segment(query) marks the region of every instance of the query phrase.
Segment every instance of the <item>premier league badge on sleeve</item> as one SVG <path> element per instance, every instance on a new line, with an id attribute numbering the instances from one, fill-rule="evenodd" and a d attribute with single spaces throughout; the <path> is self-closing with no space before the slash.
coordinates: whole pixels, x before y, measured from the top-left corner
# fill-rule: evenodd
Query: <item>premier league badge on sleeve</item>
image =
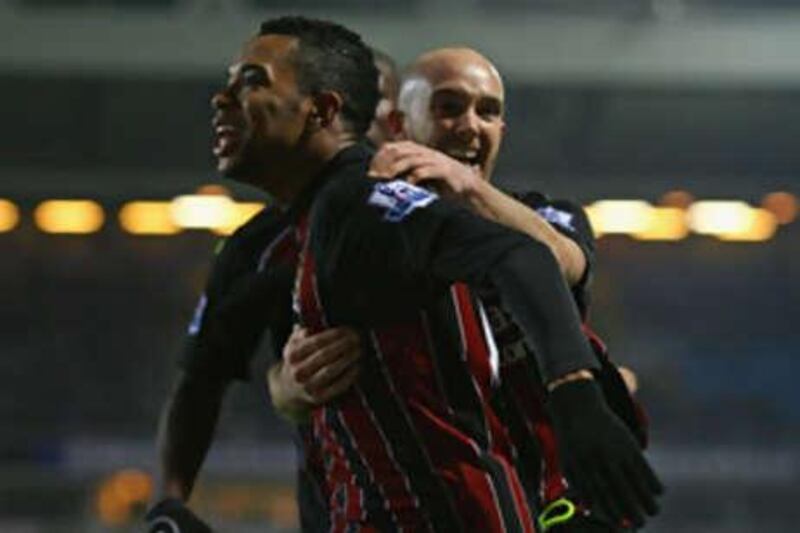
<path id="1" fill-rule="evenodd" d="M 436 194 L 426 189 L 413 185 L 401 180 L 375 183 L 367 203 L 384 209 L 384 220 L 391 222 L 398 222 L 416 209 L 425 207 L 438 198 Z"/>
<path id="2" fill-rule="evenodd" d="M 574 233 L 576 230 L 573 224 L 573 214 L 548 205 L 535 210 L 550 223 L 561 227 L 569 231 Z"/>

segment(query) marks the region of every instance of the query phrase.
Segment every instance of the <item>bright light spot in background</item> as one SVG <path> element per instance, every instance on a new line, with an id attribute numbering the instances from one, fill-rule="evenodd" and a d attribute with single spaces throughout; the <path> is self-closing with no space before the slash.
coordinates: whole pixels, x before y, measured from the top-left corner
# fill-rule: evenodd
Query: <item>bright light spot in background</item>
<path id="1" fill-rule="evenodd" d="M 186 195 L 176 197 L 171 204 L 171 216 L 175 224 L 183 228 L 202 229 L 226 228 L 232 226 L 235 215 L 235 203 L 229 197 L 220 195 Z"/>
<path id="2" fill-rule="evenodd" d="M 633 237 L 640 240 L 649 240 L 672 241 L 684 239 L 688 235 L 689 229 L 685 210 L 677 207 L 655 207 L 650 210 L 647 226 L 645 230 L 633 233 Z"/>
<path id="3" fill-rule="evenodd" d="M 239 227 L 245 223 L 257 213 L 264 208 L 264 204 L 255 202 L 236 202 L 233 207 L 229 225 L 225 227 L 219 227 L 214 229 L 214 232 L 221 235 L 229 235 L 232 233 Z"/>
<path id="4" fill-rule="evenodd" d="M 649 203 L 641 200 L 600 200 L 586 208 L 591 224 L 597 235 L 606 234 L 623 234 L 642 233 L 648 229 L 653 208 Z"/>
<path id="5" fill-rule="evenodd" d="M 41 230 L 47 233 L 57 233 L 86 234 L 98 231 L 103 225 L 105 216 L 102 208 L 98 203 L 88 200 L 48 200 L 38 205 L 34 212 L 34 218 L 37 225 Z"/>
<path id="6" fill-rule="evenodd" d="M 174 223 L 171 214 L 171 202 L 157 201 L 133 201 L 122 206 L 118 215 L 121 227 L 127 232 L 138 235 L 172 235 L 182 230 Z"/>
<path id="7" fill-rule="evenodd" d="M 744 202 L 740 201 L 700 201 L 693 204 L 688 211 L 689 221 L 691 229 L 697 233 L 708 235 L 717 235 L 723 233 L 741 231 L 749 226 L 752 208 Z"/>
<path id="8" fill-rule="evenodd" d="M 788 224 L 794 221 L 798 213 L 798 203 L 797 199 L 793 194 L 786 192 L 773 192 L 765 196 L 762 200 L 762 207 L 775 215 L 776 219 L 779 224 Z"/>
<path id="9" fill-rule="evenodd" d="M 766 210 L 762 209 L 752 208 L 747 226 L 739 230 L 721 233 L 718 237 L 722 240 L 727 241 L 736 241 L 757 242 L 769 240 L 773 237 L 777 229 L 778 223 L 774 214 Z"/>
<path id="10" fill-rule="evenodd" d="M 764 209 L 756 209 L 741 201 L 700 201 L 692 205 L 688 211 L 689 223 L 692 230 L 700 234 L 716 236 L 723 240 L 760 241 L 768 239 L 774 234 L 777 224 L 776 217 Z"/>
<path id="11" fill-rule="evenodd" d="M 640 240 L 658 240 L 671 241 L 683 239 L 687 236 L 689 230 L 686 218 L 686 213 L 683 209 L 676 207 L 655 207 L 642 200 L 601 200 L 587 207 L 587 212 L 596 234 L 626 234 Z"/>
<path id="12" fill-rule="evenodd" d="M 209 229 L 219 234 L 227 235 L 231 233 L 264 207 L 264 204 L 255 202 L 243 202 L 239 203 L 226 196 L 220 195 L 202 195 L 188 195 L 176 197 L 171 203 L 170 212 L 173 222 L 181 228 Z"/>
<path id="13" fill-rule="evenodd" d="M 98 488 L 95 501 L 97 511 L 102 522 L 109 526 L 119 526 L 127 523 L 146 506 L 153 493 L 153 484 L 149 475 L 136 469 L 126 469 L 118 472 L 106 479 Z"/>
<path id="14" fill-rule="evenodd" d="M 8 200 L 0 199 L 0 232 L 5 232 L 10 231 L 16 227 L 19 221 L 19 211 L 16 205 Z"/>

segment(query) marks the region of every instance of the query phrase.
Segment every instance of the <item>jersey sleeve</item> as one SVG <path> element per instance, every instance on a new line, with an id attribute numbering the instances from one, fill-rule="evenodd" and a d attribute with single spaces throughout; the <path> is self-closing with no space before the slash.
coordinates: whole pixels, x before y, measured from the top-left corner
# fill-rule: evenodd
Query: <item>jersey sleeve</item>
<path id="1" fill-rule="evenodd" d="M 320 293 L 330 322 L 367 326 L 408 313 L 431 301 L 455 282 L 464 282 L 474 286 L 490 283 L 495 286 L 535 349 L 543 376 L 547 378 L 581 368 L 590 368 L 597 365 L 580 330 L 579 318 L 555 259 L 547 247 L 525 235 L 481 218 L 458 204 L 440 199 L 433 193 L 402 181 L 378 182 L 363 179 L 342 181 L 320 196 L 315 205 L 311 225 L 311 248 L 318 266 Z"/>
<path id="2" fill-rule="evenodd" d="M 291 306 L 291 282 L 293 273 L 279 269 L 259 272 L 238 248 L 236 240 L 227 243 L 217 257 L 205 291 L 201 297 L 189 328 L 181 365 L 187 373 L 224 380 L 248 380 L 250 372 L 250 362 L 260 343 L 265 331 L 270 324 L 280 321 Z"/>
<path id="3" fill-rule="evenodd" d="M 519 200 L 535 211 L 547 221 L 557 231 L 577 244 L 583 253 L 586 260 L 586 268 L 581 278 L 571 289 L 574 299 L 580 310 L 582 317 L 586 317 L 590 303 L 590 294 L 589 289 L 596 265 L 596 251 L 594 234 L 588 217 L 584 209 L 572 201 L 560 199 L 552 200 L 542 194 L 534 192 L 513 195 Z"/>
<path id="4" fill-rule="evenodd" d="M 237 379 L 245 379 L 247 375 L 247 366 L 242 356 L 244 352 L 241 348 L 229 350 L 231 344 L 238 344 L 236 339 L 225 338 L 219 331 L 219 326 L 216 322 L 216 315 L 234 281 L 244 273 L 244 268 L 240 263 L 236 248 L 237 244 L 233 238 L 219 245 L 206 287 L 199 299 L 189 326 L 180 365 L 186 372 L 194 375 L 213 376 L 226 380 Z"/>
<path id="5" fill-rule="evenodd" d="M 484 222 L 453 203 L 440 200 L 435 193 L 400 180 L 385 182 L 362 179 L 343 179 L 322 193 L 315 203 L 311 218 L 311 248 L 318 257 L 317 264 L 321 282 L 327 292 L 331 294 L 337 313 L 347 322 L 383 317 L 389 320 L 431 298 L 457 280 L 480 279 L 505 250 L 524 240 L 523 236 Z"/>

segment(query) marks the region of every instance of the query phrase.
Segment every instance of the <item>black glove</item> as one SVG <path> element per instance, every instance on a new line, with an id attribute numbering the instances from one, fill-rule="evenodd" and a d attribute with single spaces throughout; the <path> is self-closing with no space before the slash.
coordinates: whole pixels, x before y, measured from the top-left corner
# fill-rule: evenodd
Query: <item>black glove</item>
<path id="1" fill-rule="evenodd" d="M 619 523 L 624 519 L 629 519 L 636 528 L 644 525 L 644 514 L 655 515 L 658 511 L 655 497 L 663 492 L 662 485 L 644 457 L 638 443 L 627 427 L 608 407 L 597 384 L 592 380 L 577 380 L 558 385 L 550 395 L 548 404 L 554 424 L 567 478 L 592 508 L 600 511 L 614 523 Z"/>
<path id="2" fill-rule="evenodd" d="M 210 527 L 200 520 L 190 509 L 186 507 L 182 501 L 174 498 L 169 498 L 159 502 L 149 510 L 146 516 L 148 526 L 147 533 L 213 533 Z"/>

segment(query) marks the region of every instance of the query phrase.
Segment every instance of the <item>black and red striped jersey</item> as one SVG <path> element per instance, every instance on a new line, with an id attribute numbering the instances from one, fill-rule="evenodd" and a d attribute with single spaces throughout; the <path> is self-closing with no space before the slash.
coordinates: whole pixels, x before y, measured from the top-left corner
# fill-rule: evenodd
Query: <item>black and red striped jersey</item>
<path id="1" fill-rule="evenodd" d="M 480 218 L 461 206 L 438 199 L 435 194 L 401 181 L 377 182 L 364 178 L 369 157 L 357 146 L 343 152 L 299 226 L 302 250 L 294 294 L 295 309 L 302 324 L 314 331 L 337 325 L 356 326 L 361 332 L 364 349 L 360 378 L 355 386 L 338 399 L 313 411 L 313 430 L 307 444 L 326 496 L 334 532 L 356 527 L 367 530 L 472 531 L 533 531 L 533 524 L 513 461 L 509 437 L 490 402 L 498 371 L 492 367 L 485 319 L 469 287 L 493 284 L 506 296 L 513 285 L 512 308 L 537 346 L 546 347 L 542 372 L 550 376 L 595 365 L 579 329 L 578 314 L 549 250 L 535 247 L 531 238 Z M 530 324 L 541 322 L 553 327 L 545 332 Z"/>
<path id="2" fill-rule="evenodd" d="M 272 206 L 260 212 L 219 245 L 212 271 L 190 325 L 185 349 L 180 363 L 185 372 L 201 377 L 200 384 L 210 381 L 248 380 L 252 375 L 251 361 L 265 332 L 269 331 L 274 355 L 279 358 L 294 323 L 291 300 L 298 254 L 295 219 L 307 193 L 294 208 L 284 211 Z M 304 531 L 324 531 L 327 527 L 327 505 L 319 496 L 318 484 L 305 469 L 303 460 L 298 463 L 297 494 L 301 523 Z M 301 458 L 304 450 L 302 436 L 307 428 L 298 427 L 298 451 Z M 262 380 L 264 374 L 258 374 L 255 379 Z"/>

